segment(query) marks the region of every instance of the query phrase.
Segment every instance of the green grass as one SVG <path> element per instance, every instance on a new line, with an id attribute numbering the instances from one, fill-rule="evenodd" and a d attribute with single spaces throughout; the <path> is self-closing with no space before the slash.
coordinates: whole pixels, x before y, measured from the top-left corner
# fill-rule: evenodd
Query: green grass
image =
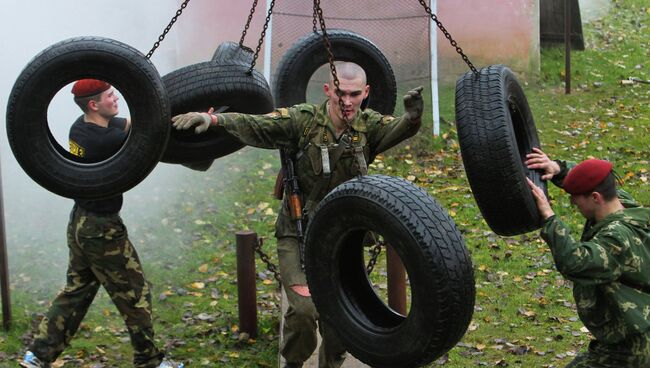
<path id="1" fill-rule="evenodd" d="M 156 338 L 172 357 L 185 361 L 189 366 L 250 367 L 276 367 L 280 312 L 277 284 L 258 258 L 256 265 L 259 273 L 257 286 L 259 335 L 252 340 L 239 332 L 236 290 L 235 231 L 250 229 L 266 239 L 264 249 L 277 264 L 273 226 L 279 204 L 270 196 L 278 167 L 277 152 L 247 148 L 218 161 L 207 173 L 183 172 L 180 182 L 190 183 L 183 190 L 169 189 L 173 199 L 163 206 L 162 217 L 140 218 L 137 227 L 129 226 L 130 236 L 143 259 L 146 275 L 153 283 Z M 463 168 L 453 124 L 443 123 L 440 137 L 432 138 L 430 116 L 418 136 L 383 155 L 372 165 L 371 172 L 407 177 L 425 189 L 447 209 L 461 231 L 474 263 L 477 292 L 475 311 L 470 328 L 458 345 L 432 366 L 461 367 L 479 366 L 558 367 L 566 365 L 577 352 L 584 349 L 590 338 L 577 318 L 570 285 L 556 272 L 548 249 L 536 232 L 507 238 L 497 236 L 486 226 L 473 199 Z M 578 161 L 591 156 L 612 160 L 625 182 L 624 187 L 646 206 L 650 205 L 649 163 L 650 155 L 650 87 L 646 84 L 621 85 L 630 75 L 650 80 L 650 12 L 646 0 L 615 1 L 611 16 L 584 26 L 587 50 L 572 53 L 572 94 L 563 94 L 564 55 L 562 48 L 542 50 L 541 81 L 524 86 L 544 150 L 552 156 Z M 131 350 L 123 323 L 105 292 L 101 291 L 70 347 L 64 353 L 65 366 L 89 367 L 97 363 L 121 367 L 130 367 Z M 54 291 L 51 282 L 43 281 L 52 260 L 39 256 L 36 264 L 12 266 L 13 329 L 0 334 L 0 366 L 9 366 L 22 352 L 25 341 L 29 341 L 34 317 L 45 311 Z M 551 186 L 549 190 L 556 211 L 577 235 L 583 223 L 562 192 Z M 453 86 L 441 89 L 441 114 L 446 121 L 453 121 Z"/>

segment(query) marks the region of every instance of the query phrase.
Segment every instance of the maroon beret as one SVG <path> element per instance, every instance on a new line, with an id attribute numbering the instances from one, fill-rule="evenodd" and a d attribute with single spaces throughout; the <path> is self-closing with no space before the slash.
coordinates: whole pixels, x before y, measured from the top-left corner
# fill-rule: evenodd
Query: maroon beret
<path id="1" fill-rule="evenodd" d="M 596 159 L 589 159 L 580 163 L 569 171 L 562 184 L 563 189 L 570 194 L 586 194 L 591 192 L 599 184 L 604 181 L 612 170 L 613 164 L 607 161 Z"/>
<path id="2" fill-rule="evenodd" d="M 111 85 L 104 81 L 93 79 L 83 79 L 77 81 L 73 86 L 71 92 L 77 98 L 87 97 L 99 94 L 111 88 Z"/>

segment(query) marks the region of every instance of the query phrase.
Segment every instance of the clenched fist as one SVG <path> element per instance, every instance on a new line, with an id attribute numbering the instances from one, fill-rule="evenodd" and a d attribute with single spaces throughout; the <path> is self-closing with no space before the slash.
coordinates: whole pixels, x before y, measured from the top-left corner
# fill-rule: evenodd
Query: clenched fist
<path id="1" fill-rule="evenodd" d="M 420 86 L 407 92 L 403 99 L 405 115 L 410 121 L 419 121 L 422 115 L 423 111 L 423 101 L 421 93 L 424 87 Z"/>

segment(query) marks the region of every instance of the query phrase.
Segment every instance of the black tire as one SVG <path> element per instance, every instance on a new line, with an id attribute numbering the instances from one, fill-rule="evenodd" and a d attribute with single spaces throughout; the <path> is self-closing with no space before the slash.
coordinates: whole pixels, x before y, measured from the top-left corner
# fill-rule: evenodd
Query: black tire
<path id="1" fill-rule="evenodd" d="M 258 71 L 253 70 L 251 75 L 246 73 L 249 68 L 241 64 L 217 64 L 213 62 L 205 62 L 187 66 L 163 76 L 162 80 L 168 92 L 172 115 L 193 111 L 206 111 L 211 107 L 228 106 L 227 112 L 239 112 L 251 114 L 258 114 L 267 113 L 273 110 L 273 101 L 269 86 L 265 79 Z M 172 129 L 167 147 L 161 160 L 168 163 L 177 163 L 200 162 L 221 157 L 241 149 L 244 145 L 220 127 L 201 134 L 195 134 L 193 130 L 181 131 Z"/>
<path id="2" fill-rule="evenodd" d="M 397 89 L 394 73 L 387 59 L 375 44 L 366 38 L 351 31 L 339 29 L 332 29 L 327 31 L 334 56 L 338 61 L 350 61 L 359 65 L 365 70 L 370 91 L 369 97 L 361 106 L 362 110 L 368 107 L 383 114 L 393 114 L 396 102 L 396 93 Z M 273 92 L 277 106 L 291 106 L 306 101 L 306 93 L 309 81 L 312 76 L 317 69 L 328 62 L 328 55 L 323 43 L 321 33 L 311 33 L 300 39 L 289 48 L 277 66 Z"/>
<path id="3" fill-rule="evenodd" d="M 212 57 L 212 61 L 219 64 L 241 64 L 250 67 L 254 56 L 253 50 L 245 46 L 241 48 L 237 42 L 227 41 L 220 44 L 215 51 Z"/>
<path id="4" fill-rule="evenodd" d="M 62 41 L 45 49 L 31 60 L 18 77 L 9 96 L 6 119 L 8 140 L 16 159 L 28 175 L 44 188 L 62 196 L 81 199 L 98 199 L 125 192 L 139 183 L 153 170 L 165 148 L 170 129 L 170 113 L 166 92 L 156 69 L 146 57 L 132 47 L 115 40 L 97 37 L 80 37 Z M 122 148 L 106 161 L 90 164 L 82 164 L 55 141 L 48 126 L 48 105 L 59 90 L 70 83 L 82 78 L 93 78 L 103 80 L 111 84 L 122 94 L 129 106 L 132 122 L 130 133 Z"/>
<path id="5" fill-rule="evenodd" d="M 475 299 L 475 285 L 471 260 L 460 234 L 453 221 L 440 205 L 422 189 L 403 179 L 379 175 L 370 175 L 347 181 L 329 193 L 317 207 L 308 225 L 306 236 L 306 274 L 311 293 L 321 319 L 336 331 L 347 350 L 360 360 L 373 367 L 416 367 L 429 363 L 452 348 L 464 334 L 471 320 Z M 376 295 L 366 274 L 363 256 L 363 238 L 367 231 L 382 235 L 385 241 L 395 249 L 407 271 L 411 289 L 411 306 L 407 316 L 396 313 Z"/>
<path id="6" fill-rule="evenodd" d="M 527 182 L 526 176 L 546 191 L 546 182 L 541 180 L 540 172 L 528 170 L 524 163 L 526 154 L 530 153 L 533 147 L 541 147 L 532 114 L 522 88 L 511 70 L 501 64 L 480 69 L 480 76 L 476 76 L 471 72 L 466 73 L 456 83 L 456 121 L 462 157 L 467 177 L 475 199 L 487 223 L 496 234 L 507 236 L 525 233 L 539 228 L 542 220 Z"/>

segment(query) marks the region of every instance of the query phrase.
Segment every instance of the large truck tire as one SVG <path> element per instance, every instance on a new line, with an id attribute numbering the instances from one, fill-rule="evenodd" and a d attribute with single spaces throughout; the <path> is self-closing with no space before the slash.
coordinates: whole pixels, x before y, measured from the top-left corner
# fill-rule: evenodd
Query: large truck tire
<path id="1" fill-rule="evenodd" d="M 478 77 L 472 72 L 468 72 L 457 81 L 455 103 L 458 138 L 466 174 L 475 199 L 486 222 L 496 234 L 507 236 L 525 233 L 539 228 L 542 221 L 526 179 L 529 178 L 546 191 L 546 182 L 541 180 L 541 173 L 528 169 L 525 164 L 526 156 L 535 147 L 540 147 L 540 143 L 531 111 L 523 90 L 511 70 L 502 65 L 494 65 L 480 69 Z"/>
<path id="2" fill-rule="evenodd" d="M 307 228 L 305 245 L 306 273 L 311 294 L 322 321 L 335 330 L 346 349 L 358 359 L 373 367 L 418 367 L 431 362 L 455 346 L 464 334 L 471 320 L 475 299 L 475 284 L 471 259 L 460 234 L 453 221 L 442 207 L 423 190 L 404 179 L 380 175 L 369 175 L 345 182 L 328 194 L 315 209 Z M 411 294 L 410 310 L 406 316 L 395 312 L 377 296 L 367 275 L 363 257 L 363 240 L 368 230 L 379 236 L 397 252 L 407 272 Z"/>
<path id="3" fill-rule="evenodd" d="M 6 121 L 9 144 L 19 164 L 34 181 L 48 190 L 65 197 L 83 199 L 100 199 L 123 193 L 141 182 L 155 167 L 164 151 L 170 130 L 170 111 L 166 92 L 156 68 L 143 54 L 128 45 L 112 39 L 97 37 L 79 37 L 65 40 L 48 47 L 32 59 L 18 76 L 8 99 Z M 131 115 L 132 125 L 127 139 L 120 150 L 108 159 L 97 163 L 83 163 L 56 142 L 48 126 L 48 106 L 59 90 L 69 84 L 85 77 L 107 81 L 120 92 L 128 104 Z M 70 118 L 70 126 L 78 115 Z M 76 109 L 71 96 L 70 103 Z"/>

